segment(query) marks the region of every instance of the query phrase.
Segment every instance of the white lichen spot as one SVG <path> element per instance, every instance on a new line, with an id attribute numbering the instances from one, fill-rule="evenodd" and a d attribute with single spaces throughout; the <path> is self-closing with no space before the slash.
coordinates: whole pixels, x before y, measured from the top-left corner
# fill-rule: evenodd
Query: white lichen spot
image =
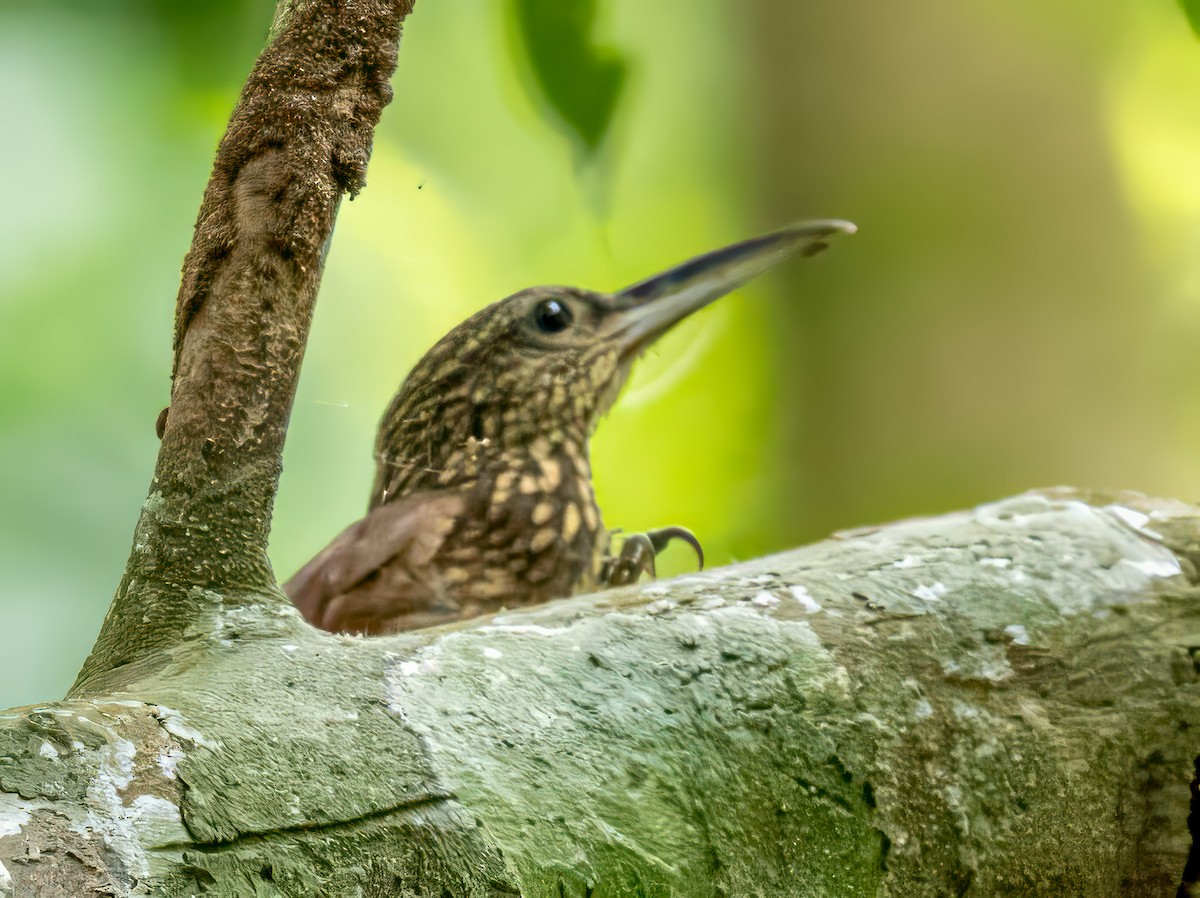
<path id="1" fill-rule="evenodd" d="M 979 559 L 978 563 L 983 566 L 992 567 L 1000 569 L 1004 569 L 1010 567 L 1012 563 L 1012 559 L 1003 557 L 987 557 Z"/>
<path id="2" fill-rule="evenodd" d="M 133 742 L 117 737 L 111 744 L 111 755 L 112 763 L 101 768 L 99 776 L 109 775 L 117 789 L 124 789 L 128 787 L 133 778 L 134 762 L 136 755 L 136 748 Z"/>
<path id="3" fill-rule="evenodd" d="M 1172 556 L 1168 558 L 1147 559 L 1141 560 L 1124 559 L 1119 562 L 1119 566 L 1126 566 L 1131 569 L 1139 572 L 1150 578 L 1163 578 L 1177 576 L 1182 572 L 1178 560 Z"/>
<path id="4" fill-rule="evenodd" d="M 726 604 L 726 600 L 722 596 L 715 594 L 707 594 L 698 597 L 698 607 L 703 610 L 712 610 L 720 608 Z"/>
<path id="5" fill-rule="evenodd" d="M 1114 504 L 1109 504 L 1105 509 L 1135 529 L 1141 530 L 1150 522 L 1150 516 L 1130 508 Z"/>
<path id="6" fill-rule="evenodd" d="M 559 636 L 566 632 L 566 628 L 556 628 L 530 624 L 506 624 L 494 623 L 477 628 L 476 632 L 483 633 L 502 633 L 554 637 Z M 497 616 L 493 621 L 499 621 Z"/>
<path id="7" fill-rule="evenodd" d="M 181 844 L 191 840 L 178 806 L 173 802 L 156 795 L 139 795 L 128 807 L 118 799 L 110 802 L 93 782 L 88 791 L 89 814 L 82 823 L 70 827 L 85 838 L 100 836 L 104 841 L 104 846 L 118 856 L 128 870 L 139 879 L 146 879 L 150 874 L 150 862 L 145 846 Z"/>
<path id="8" fill-rule="evenodd" d="M 495 660 L 503 657 L 503 653 L 497 649 L 489 646 L 483 648 L 483 654 L 485 658 Z"/>
<path id="9" fill-rule="evenodd" d="M 698 615 L 689 615 L 686 620 L 687 624 L 693 626 L 699 630 L 708 630 L 713 628 L 713 622 L 706 617 Z"/>
<path id="10" fill-rule="evenodd" d="M 408 660 L 400 662 L 397 668 L 399 672 L 402 676 L 412 676 L 418 674 L 421 666 L 418 662 Z"/>
<path id="11" fill-rule="evenodd" d="M 59 758 L 59 753 L 55 746 L 48 741 L 43 741 L 38 748 L 38 753 L 41 757 L 52 760 Z"/>
<path id="12" fill-rule="evenodd" d="M 293 644 L 286 644 L 281 646 L 282 651 L 286 653 L 292 653 L 298 650 L 298 646 Z"/>
<path id="13" fill-rule="evenodd" d="M 151 872 L 145 846 L 185 841 L 189 838 L 177 807 L 168 800 L 155 796 L 138 796 L 130 806 L 125 804 L 121 793 L 132 781 L 135 750 L 133 743 L 110 734 L 110 744 L 98 751 L 99 763 L 87 789 L 87 815 L 82 821 L 72 824 L 70 828 L 84 837 L 100 836 L 109 850 L 113 851 L 129 871 L 137 878 L 146 878 Z"/>
<path id="14" fill-rule="evenodd" d="M 22 828 L 30 819 L 30 810 L 33 806 L 16 798 L 16 795 L 6 794 L 0 797 L 0 838 L 20 834 Z"/>
<path id="15" fill-rule="evenodd" d="M 948 588 L 942 582 L 936 582 L 930 585 L 921 585 L 911 592 L 917 598 L 927 601 L 938 601 L 948 592 Z"/>
<path id="16" fill-rule="evenodd" d="M 1005 658 L 995 658 L 984 662 L 980 669 L 980 675 L 985 679 L 994 683 L 998 683 L 1008 679 L 1013 675 L 1013 671 Z"/>
<path id="17" fill-rule="evenodd" d="M 176 844 L 187 842 L 191 839 L 184 825 L 179 807 L 173 801 L 154 795 L 144 794 L 136 797 L 128 809 L 130 821 L 143 844 L 155 845 Z"/>
<path id="18" fill-rule="evenodd" d="M 915 567 L 919 565 L 920 563 L 914 555 L 906 555 L 901 559 L 892 563 L 892 568 L 905 569 Z"/>
<path id="19" fill-rule="evenodd" d="M 654 615 L 662 614 L 671 611 L 677 607 L 677 602 L 671 598 L 662 598 L 651 603 L 646 606 L 647 613 Z"/>
<path id="20" fill-rule="evenodd" d="M 931 717 L 934 712 L 933 706 L 926 699 L 921 699 L 916 702 L 914 709 L 914 716 L 919 719 L 925 719 Z"/>
<path id="21" fill-rule="evenodd" d="M 166 731 L 180 739 L 190 742 L 198 746 L 208 748 L 220 748 L 219 743 L 207 739 L 199 732 L 186 724 L 181 713 L 174 709 L 161 705 L 156 705 L 155 714 Z"/>
<path id="22" fill-rule="evenodd" d="M 1147 523 L 1150 523 L 1150 515 L 1144 514 L 1137 510 L 1119 505 L 1105 505 L 1104 509 L 1111 514 L 1115 515 L 1139 532 L 1162 540 L 1162 534 L 1157 533 L 1146 527 Z"/>
<path id="23" fill-rule="evenodd" d="M 668 595 L 670 592 L 670 588 L 659 584 L 651 584 L 642 588 L 641 595 L 648 597 L 659 597 Z"/>
<path id="24" fill-rule="evenodd" d="M 1004 632 L 1010 639 L 1013 644 L 1025 646 L 1029 644 L 1029 636 L 1025 626 L 1018 624 L 1012 624 L 1004 627 Z"/>
<path id="25" fill-rule="evenodd" d="M 171 747 L 162 752 L 157 758 L 156 761 L 164 776 L 170 779 L 176 779 L 176 770 L 178 763 L 184 756 L 183 751 L 179 748 L 175 747 Z"/>
<path id="26" fill-rule="evenodd" d="M 771 608 L 779 604 L 780 600 L 778 597 L 769 592 L 763 591 L 754 596 L 752 600 L 753 604 L 760 607 Z"/>
<path id="27" fill-rule="evenodd" d="M 980 709 L 972 705 L 959 701 L 955 701 L 953 705 L 954 712 L 960 719 L 969 720 L 973 720 L 980 717 Z"/>
<path id="28" fill-rule="evenodd" d="M 803 610 L 809 613 L 815 613 L 821 611 L 822 607 L 811 595 L 805 586 L 801 585 L 791 585 L 790 591 L 795 599 L 801 606 Z"/>
<path id="29" fill-rule="evenodd" d="M 48 707 L 44 706 L 30 709 L 30 713 L 42 715 L 50 715 L 60 717 L 73 717 L 75 712 L 69 709 L 58 707 Z M 87 720 L 86 718 L 80 717 L 81 720 Z"/>

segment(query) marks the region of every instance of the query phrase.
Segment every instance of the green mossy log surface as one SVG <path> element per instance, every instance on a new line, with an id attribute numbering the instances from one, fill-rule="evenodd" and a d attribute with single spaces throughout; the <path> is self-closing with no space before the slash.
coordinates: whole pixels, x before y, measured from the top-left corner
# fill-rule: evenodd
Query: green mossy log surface
<path id="1" fill-rule="evenodd" d="M 283 895 L 580 896 L 1169 895 L 1177 887 L 1191 841 L 1187 826 L 1189 787 L 1200 734 L 1200 611 L 1193 558 L 1200 549 L 1200 517 L 1192 506 L 1134 496 L 1090 497 L 1063 491 L 1022 496 L 960 514 L 860 531 L 751 563 L 403 636 L 367 640 L 319 634 L 269 597 L 261 606 L 212 598 L 212 627 L 175 649 L 164 666 L 119 690 L 0 714 L 0 895 Z"/>

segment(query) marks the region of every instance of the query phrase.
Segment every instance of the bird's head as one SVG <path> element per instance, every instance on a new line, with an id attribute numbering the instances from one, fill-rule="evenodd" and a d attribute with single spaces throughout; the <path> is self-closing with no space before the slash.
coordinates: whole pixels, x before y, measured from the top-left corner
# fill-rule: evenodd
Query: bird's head
<path id="1" fill-rule="evenodd" d="M 810 256 L 824 249 L 829 238 L 856 230 L 849 222 L 830 220 L 807 222 L 704 254 L 618 292 L 602 293 L 571 287 L 542 286 L 526 289 L 484 308 L 445 335 L 412 369 L 382 420 L 376 446 L 379 467 L 372 507 L 399 492 L 451 483 L 474 476 L 480 457 L 524 448 L 541 437 L 553 444 L 566 440 L 584 442 L 621 391 L 635 358 L 677 322 L 795 254 Z"/>

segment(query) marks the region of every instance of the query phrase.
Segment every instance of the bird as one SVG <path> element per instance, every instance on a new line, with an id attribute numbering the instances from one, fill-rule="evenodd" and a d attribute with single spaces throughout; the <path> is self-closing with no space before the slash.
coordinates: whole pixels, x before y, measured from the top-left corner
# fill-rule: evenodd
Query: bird
<path id="1" fill-rule="evenodd" d="M 413 367 L 382 417 L 375 444 L 376 473 L 366 515 L 346 528 L 284 584 L 284 590 L 310 624 L 331 632 L 377 635 L 422 628 L 632 582 L 655 573 L 654 557 L 675 539 L 691 544 L 703 567 L 702 545 L 686 527 L 669 527 L 626 536 L 616 554 L 595 498 L 588 449 L 589 438 L 622 389 L 636 358 L 675 324 L 793 255 L 808 257 L 825 249 L 832 238 L 856 232 L 853 223 L 833 219 L 802 222 L 700 255 L 612 294 L 559 285 L 525 289 L 482 309 L 449 332 Z"/>

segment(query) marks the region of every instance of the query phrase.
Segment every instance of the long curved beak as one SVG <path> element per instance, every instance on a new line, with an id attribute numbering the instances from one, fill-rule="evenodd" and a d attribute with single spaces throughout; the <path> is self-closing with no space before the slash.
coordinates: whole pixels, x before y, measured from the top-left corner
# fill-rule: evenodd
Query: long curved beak
<path id="1" fill-rule="evenodd" d="M 856 233 L 856 225 L 843 220 L 815 220 L 801 222 L 780 230 L 703 254 L 611 295 L 611 307 L 614 313 L 610 334 L 621 345 L 622 355 L 635 354 L 684 318 L 764 273 L 790 256 L 810 257 L 824 250 L 832 238 Z"/>

